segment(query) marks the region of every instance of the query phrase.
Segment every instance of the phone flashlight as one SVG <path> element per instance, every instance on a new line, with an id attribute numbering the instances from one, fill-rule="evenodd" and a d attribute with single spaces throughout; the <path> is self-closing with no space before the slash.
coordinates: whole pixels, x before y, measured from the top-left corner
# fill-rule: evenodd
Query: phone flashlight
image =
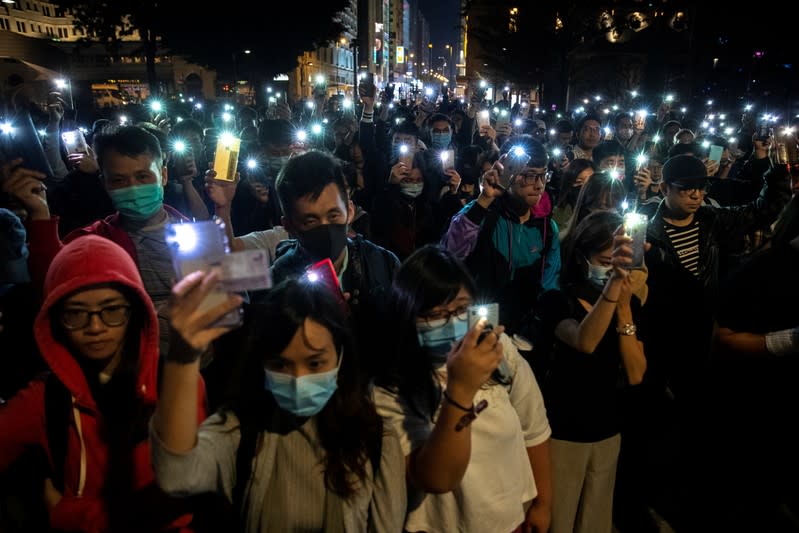
<path id="1" fill-rule="evenodd" d="M 711 144 L 709 141 L 705 140 L 702 143 L 702 147 L 705 148 L 709 148 Z"/>
<path id="2" fill-rule="evenodd" d="M 429 87 L 428 86 L 425 90 L 426 97 L 427 96 L 432 96 L 433 94 L 433 89 Z"/>
<path id="3" fill-rule="evenodd" d="M 233 109 L 233 107 L 229 104 L 224 104 L 224 110 L 229 111 Z"/>
<path id="4" fill-rule="evenodd" d="M 512 149 L 513 155 L 520 158 L 526 155 L 524 148 L 520 146 L 517 146 Z"/>
<path id="5" fill-rule="evenodd" d="M 442 163 L 447 163 L 447 162 L 449 158 L 449 152 L 447 151 L 445 151 L 441 153 L 440 156 Z"/>
<path id="6" fill-rule="evenodd" d="M 200 110 L 203 108 L 202 104 L 199 102 L 198 102 L 194 104 L 195 109 Z"/>
<path id="7" fill-rule="evenodd" d="M 124 125 L 125 124 L 126 124 L 128 120 L 127 116 L 122 115 L 122 116 L 119 117 L 120 124 Z"/>
<path id="8" fill-rule="evenodd" d="M 325 77 L 322 75 L 320 74 L 315 77 L 316 84 L 321 85 L 325 83 Z"/>
<path id="9" fill-rule="evenodd" d="M 311 126 L 311 133 L 315 135 L 320 135 L 322 132 L 322 127 L 320 124 L 316 123 Z"/>
<path id="10" fill-rule="evenodd" d="M 269 97 L 268 99 L 269 103 L 276 103 L 276 98 L 274 97 Z"/>
<path id="11" fill-rule="evenodd" d="M 709 114 L 707 118 L 711 121 L 715 120 L 715 114 Z"/>
<path id="12" fill-rule="evenodd" d="M 515 118 L 514 125 L 517 126 L 522 126 L 523 122 L 522 119 L 517 118 L 516 120 Z"/>
<path id="13" fill-rule="evenodd" d="M 395 107 L 393 103 L 389 103 L 388 108 L 390 109 L 394 109 L 394 107 Z"/>
<path id="14" fill-rule="evenodd" d="M 562 154 L 562 150 L 559 148 L 554 148 L 552 152 L 554 157 L 560 157 Z"/>
<path id="15" fill-rule="evenodd" d="M 173 150 L 178 153 L 182 153 L 186 150 L 186 145 L 184 141 L 179 140 L 174 142 L 173 146 Z"/>
<path id="16" fill-rule="evenodd" d="M 307 280 L 315 284 L 318 280 L 319 282 L 319 277 L 318 273 L 312 271 L 307 273 Z"/>
<path id="17" fill-rule="evenodd" d="M 259 166 L 256 160 L 252 158 L 249 158 L 246 163 L 247 168 L 251 170 L 255 169 Z"/>
<path id="18" fill-rule="evenodd" d="M 404 155 L 408 153 L 408 146 L 406 145 L 401 145 L 399 148 L 399 152 Z M 446 154 L 442 154 L 442 156 L 444 155 Z"/>
<path id="19" fill-rule="evenodd" d="M 636 156 L 636 162 L 638 166 L 639 169 L 645 165 L 647 164 L 648 159 L 646 155 L 642 153 Z"/>
<path id="20" fill-rule="evenodd" d="M 490 114 L 488 110 L 484 110 L 480 112 L 480 114 L 481 118 L 486 119 L 490 118 Z"/>
<path id="21" fill-rule="evenodd" d="M 498 107 L 494 107 L 493 110 L 494 113 L 497 114 L 499 113 L 499 109 Z"/>
<path id="22" fill-rule="evenodd" d="M 56 88 L 61 89 L 59 90 L 64 89 L 68 86 L 66 80 L 59 78 L 54 81 Z"/>
<path id="23" fill-rule="evenodd" d="M 172 226 L 173 232 L 169 232 L 166 236 L 166 243 L 175 247 L 183 254 L 189 253 L 195 249 L 198 241 L 198 237 L 194 227 L 190 224 L 174 224 Z"/>
<path id="24" fill-rule="evenodd" d="M 666 102 L 670 102 L 674 101 L 674 95 L 670 94 L 666 96 L 665 100 Z"/>
<path id="25" fill-rule="evenodd" d="M 629 203 L 626 199 L 622 201 L 621 206 L 622 211 L 627 211 L 629 208 Z"/>
<path id="26" fill-rule="evenodd" d="M 307 132 L 304 130 L 298 130 L 296 134 L 296 139 L 301 142 L 305 142 L 307 139 Z"/>
<path id="27" fill-rule="evenodd" d="M 618 170 L 614 169 L 613 169 L 609 171 L 609 175 L 610 175 L 612 179 L 617 180 L 621 179 L 621 174 Z"/>
<path id="28" fill-rule="evenodd" d="M 43 137 L 47 135 L 47 134 L 46 130 L 42 129 L 39 129 L 38 131 L 39 135 Z"/>
<path id="29" fill-rule="evenodd" d="M 163 108 L 163 107 L 160 101 L 155 101 L 151 102 L 150 107 L 153 112 L 160 112 Z"/>
<path id="30" fill-rule="evenodd" d="M 487 86 L 487 82 L 485 80 L 481 80 L 479 83 L 479 87 L 481 88 L 485 88 Z"/>
<path id="31" fill-rule="evenodd" d="M 67 131 L 62 134 L 62 137 L 64 141 L 67 145 L 74 145 L 77 141 L 77 137 L 75 132 L 73 131 Z"/>
<path id="32" fill-rule="evenodd" d="M 232 115 L 228 112 L 224 112 L 222 115 L 222 119 L 224 122 L 228 122 L 232 120 Z"/>
<path id="33" fill-rule="evenodd" d="M 348 98 L 345 98 L 343 101 L 343 107 L 344 109 L 348 109 L 352 108 L 353 104 L 352 100 Z"/>
<path id="34" fill-rule="evenodd" d="M 314 102 L 309 100 L 310 101 L 306 102 L 306 107 L 310 109 L 313 109 L 314 107 Z"/>
<path id="35" fill-rule="evenodd" d="M 14 128 L 11 123 L 7 122 L 0 124 L 0 131 L 4 134 L 10 135 L 14 133 Z"/>
<path id="36" fill-rule="evenodd" d="M 661 140 L 660 136 L 656 134 L 653 138 L 653 142 L 656 143 L 657 143 Z"/>

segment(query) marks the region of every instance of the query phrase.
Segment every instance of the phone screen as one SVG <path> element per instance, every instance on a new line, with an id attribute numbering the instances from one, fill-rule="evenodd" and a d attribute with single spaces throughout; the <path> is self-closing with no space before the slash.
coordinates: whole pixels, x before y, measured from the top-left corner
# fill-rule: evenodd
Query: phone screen
<path id="1" fill-rule="evenodd" d="M 487 110 L 481 110 L 477 115 L 478 128 L 482 128 L 484 126 L 490 126 L 490 112 Z"/>
<path id="2" fill-rule="evenodd" d="M 711 145 L 709 151 L 709 160 L 712 160 L 719 164 L 720 162 L 724 148 L 718 145 Z"/>
<path id="3" fill-rule="evenodd" d="M 644 261 L 644 248 L 648 223 L 648 218 L 644 215 L 639 213 L 629 212 L 624 215 L 624 226 L 625 234 L 633 240 L 632 244 L 633 254 L 631 268 L 635 269 L 642 268 Z"/>
<path id="4" fill-rule="evenodd" d="M 509 187 L 514 177 L 520 173 L 527 165 L 531 157 L 523 151 L 519 151 L 512 149 L 502 163 L 504 168 L 499 181 L 500 185 L 506 189 Z"/>
<path id="5" fill-rule="evenodd" d="M 455 162 L 455 154 L 453 150 L 445 150 L 441 152 L 440 157 L 442 163 L 442 167 L 443 171 L 446 171 L 454 168 Z"/>
<path id="6" fill-rule="evenodd" d="M 81 131 L 76 129 L 77 130 L 64 131 L 61 135 L 68 154 L 79 153 L 88 153 L 88 147 L 84 136 Z"/>

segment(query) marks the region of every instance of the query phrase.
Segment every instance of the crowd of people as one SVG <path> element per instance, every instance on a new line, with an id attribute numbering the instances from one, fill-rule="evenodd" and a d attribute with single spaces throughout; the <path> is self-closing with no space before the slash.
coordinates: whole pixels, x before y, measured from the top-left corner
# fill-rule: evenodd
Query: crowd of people
<path id="1" fill-rule="evenodd" d="M 556 121 L 504 95 L 490 103 L 478 89 L 458 100 L 447 92 L 408 100 L 363 85 L 355 100 L 318 93 L 306 102 L 273 101 L 263 108 L 221 104 L 183 116 L 132 105 L 120 116 L 96 120 L 83 149 L 71 150 L 62 97 L 56 92 L 39 111 L 41 135 L 28 150 L 14 150 L 13 128 L 4 128 L 0 207 L 3 243 L 0 276 L 0 531 L 246 531 L 647 533 L 668 526 L 677 531 L 799 531 L 799 494 L 793 481 L 799 471 L 791 420 L 795 417 L 799 317 L 790 302 L 799 255 L 799 173 L 776 147 L 798 152 L 794 129 L 763 135 L 753 122 L 742 121 L 734 143 L 665 105 L 645 122 L 628 111 L 611 118 L 584 107 Z M 225 294 L 205 306 L 224 274 L 218 268 L 177 275 L 166 227 L 213 219 L 219 221 L 231 252 L 262 250 L 270 262 L 271 289 Z M 241 141 L 237 171 L 230 181 L 213 170 L 218 141 L 231 133 Z M 327 259 L 333 268 L 334 285 L 321 284 L 309 268 Z M 646 243 L 632 239 L 629 213 L 644 215 Z M 39 150 L 50 171 L 35 168 L 26 155 Z M 241 324 L 223 321 L 235 310 L 244 310 Z M 16 105 L 16 120 L 34 104 Z"/>

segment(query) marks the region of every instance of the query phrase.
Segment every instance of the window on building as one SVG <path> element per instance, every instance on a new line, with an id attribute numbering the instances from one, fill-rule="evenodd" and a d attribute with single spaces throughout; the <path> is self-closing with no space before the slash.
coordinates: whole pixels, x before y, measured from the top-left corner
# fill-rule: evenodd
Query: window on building
<path id="1" fill-rule="evenodd" d="M 4 18 L 0 18 L 0 29 L 7 30 L 9 30 L 9 24 L 8 20 Z"/>
<path id="2" fill-rule="evenodd" d="M 39 10 L 39 5 L 34 3 L 33 6 L 34 6 L 34 10 L 38 12 Z"/>
<path id="3" fill-rule="evenodd" d="M 78 32 L 77 28 L 74 28 L 73 26 L 73 36 L 77 36 Z"/>
<path id="4" fill-rule="evenodd" d="M 43 9 L 43 14 L 46 16 L 50 16 L 50 8 L 47 6 L 43 6 L 42 11 Z"/>

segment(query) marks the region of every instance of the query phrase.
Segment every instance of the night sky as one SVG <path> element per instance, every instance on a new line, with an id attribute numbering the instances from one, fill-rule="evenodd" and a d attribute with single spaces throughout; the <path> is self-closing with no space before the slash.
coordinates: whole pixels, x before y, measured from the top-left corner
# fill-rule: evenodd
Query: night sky
<path id="1" fill-rule="evenodd" d="M 431 38 L 434 48 L 434 56 L 445 56 L 449 52 L 443 47 L 447 44 L 457 45 L 459 37 L 459 32 L 457 28 L 460 23 L 460 0 L 420 0 L 419 4 L 422 11 L 430 24 Z"/>

